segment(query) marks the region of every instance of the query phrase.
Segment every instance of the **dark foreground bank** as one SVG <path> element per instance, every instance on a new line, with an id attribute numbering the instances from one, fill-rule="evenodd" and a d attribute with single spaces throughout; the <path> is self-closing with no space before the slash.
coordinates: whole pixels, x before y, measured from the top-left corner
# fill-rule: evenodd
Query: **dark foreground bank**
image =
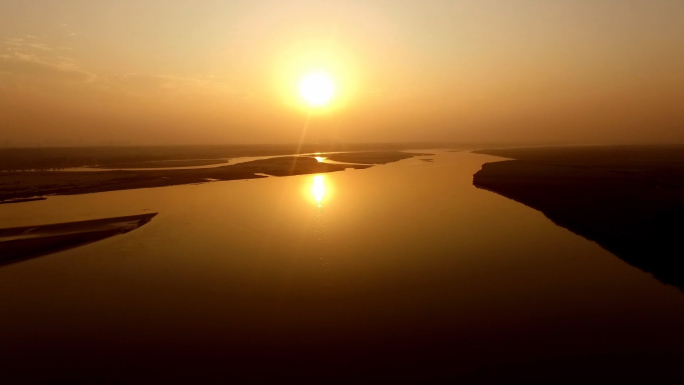
<path id="1" fill-rule="evenodd" d="M 663 283 L 672 284 L 684 291 L 684 247 L 681 242 L 684 224 L 681 220 L 684 214 L 684 146 L 636 147 L 573 147 L 483 150 L 477 152 L 515 159 L 485 164 L 474 176 L 474 185 L 497 193 L 540 211 L 557 224 L 594 241 L 626 262 L 652 274 Z"/>

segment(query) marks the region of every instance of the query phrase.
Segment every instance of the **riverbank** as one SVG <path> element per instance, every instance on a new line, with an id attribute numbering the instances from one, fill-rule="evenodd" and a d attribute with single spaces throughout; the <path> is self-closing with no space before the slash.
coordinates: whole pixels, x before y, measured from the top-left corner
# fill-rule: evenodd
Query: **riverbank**
<path id="1" fill-rule="evenodd" d="M 684 146 L 641 146 L 637 147 L 570 147 L 482 150 L 476 152 L 514 159 L 486 164 L 474 175 L 473 184 L 477 187 L 491 191 L 539 210 L 555 223 L 597 243 L 631 265 L 651 273 L 662 282 L 674 285 L 684 290 L 684 248 L 679 240 L 684 228 L 681 219 L 684 214 Z"/>

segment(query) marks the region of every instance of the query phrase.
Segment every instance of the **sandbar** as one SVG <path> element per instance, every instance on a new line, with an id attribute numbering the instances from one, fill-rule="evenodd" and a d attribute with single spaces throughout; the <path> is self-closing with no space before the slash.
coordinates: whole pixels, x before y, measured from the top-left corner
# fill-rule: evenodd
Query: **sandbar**
<path id="1" fill-rule="evenodd" d="M 229 159 L 241 157 L 272 156 L 286 156 L 296 154 L 305 154 L 362 151 L 360 152 L 383 151 L 388 152 L 418 148 L 432 148 L 433 145 L 423 143 L 419 144 L 351 144 L 332 143 L 322 144 L 241 145 L 162 146 L 141 146 L 119 147 L 115 146 L 99 147 L 27 148 L 0 148 L 0 171 L 45 170 L 53 170 L 83 167 L 123 168 L 115 165 L 132 163 L 178 161 L 186 160 L 191 161 L 213 159 Z"/>
<path id="2" fill-rule="evenodd" d="M 417 156 L 430 155 L 434 154 L 424 154 L 395 151 L 368 151 L 366 152 L 355 152 L 331 154 L 327 156 L 328 159 L 333 161 L 340 162 L 362 164 L 384 164 L 410 158 Z"/>
<path id="3" fill-rule="evenodd" d="M 349 168 L 361 169 L 372 167 L 368 165 L 344 165 L 321 163 L 311 156 L 285 156 L 258 160 L 213 168 L 154 170 L 127 170 L 92 172 L 69 172 L 47 171 L 23 172 L 0 172 L 0 201 L 15 202 L 24 198 L 54 195 L 70 195 L 110 191 L 204 183 L 210 181 L 220 181 L 262 178 L 266 175 L 277 176 L 285 176 L 342 171 Z"/>
<path id="4" fill-rule="evenodd" d="M 124 163 L 108 164 L 93 166 L 93 168 L 110 169 L 127 169 L 150 168 L 167 168 L 188 167 L 192 167 L 212 165 L 223 164 L 229 161 L 225 159 L 190 159 L 186 160 L 175 160 L 153 161 L 131 162 Z"/>

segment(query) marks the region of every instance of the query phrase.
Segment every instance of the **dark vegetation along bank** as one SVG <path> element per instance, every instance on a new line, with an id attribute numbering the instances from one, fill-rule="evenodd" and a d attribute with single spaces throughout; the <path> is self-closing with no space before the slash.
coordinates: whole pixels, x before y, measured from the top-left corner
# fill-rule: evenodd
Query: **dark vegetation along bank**
<path id="1" fill-rule="evenodd" d="M 684 146 L 634 147 L 570 147 L 484 150 L 477 152 L 515 159 L 485 164 L 474 177 L 474 185 L 517 201 L 540 211 L 557 224 L 597 243 L 629 264 L 651 273 L 662 282 L 674 285 L 684 291 L 684 245 L 681 238 L 684 233 Z"/>

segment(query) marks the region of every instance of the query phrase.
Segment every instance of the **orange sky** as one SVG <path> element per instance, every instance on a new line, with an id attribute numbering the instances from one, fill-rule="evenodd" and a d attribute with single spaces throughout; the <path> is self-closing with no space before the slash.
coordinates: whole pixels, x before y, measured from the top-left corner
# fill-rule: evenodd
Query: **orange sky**
<path id="1" fill-rule="evenodd" d="M 312 112 L 306 141 L 331 140 L 349 142 L 452 141 L 480 141 L 590 143 L 684 142 L 684 0 L 493 0 L 419 1 L 397 0 L 357 1 L 156 0 L 120 1 L 63 0 L 5 0 L 0 3 L 0 145 L 83 145 L 119 142 L 142 144 L 261 143 L 298 142 L 309 116 L 297 93 L 297 81 L 309 71 L 324 70 L 337 82 L 337 95 L 329 109 Z"/>

